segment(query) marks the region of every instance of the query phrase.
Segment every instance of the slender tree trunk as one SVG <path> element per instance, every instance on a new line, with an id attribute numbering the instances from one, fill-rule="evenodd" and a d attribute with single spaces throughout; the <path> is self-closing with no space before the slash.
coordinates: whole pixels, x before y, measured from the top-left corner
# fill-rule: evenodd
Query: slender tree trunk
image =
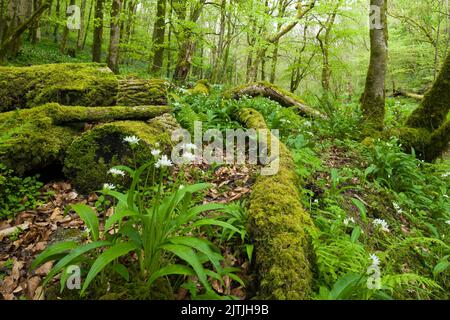
<path id="1" fill-rule="evenodd" d="M 158 0 L 157 5 L 157 11 L 156 18 L 154 26 L 153 35 L 153 58 L 151 63 L 150 72 L 156 76 L 161 76 L 162 72 L 163 65 L 164 59 L 164 46 L 166 26 L 165 20 L 166 12 L 166 6 L 167 0 Z"/>
<path id="2" fill-rule="evenodd" d="M 371 0 L 371 23 L 370 37 L 371 47 L 370 62 L 366 81 L 365 90 L 361 99 L 362 108 L 365 124 L 368 129 L 379 130 L 383 130 L 384 126 L 385 108 L 385 82 L 387 70 L 388 49 L 387 8 L 387 0 Z"/>
<path id="3" fill-rule="evenodd" d="M 120 20 L 121 4 L 121 0 L 113 0 L 112 5 L 111 13 L 110 36 L 109 48 L 107 60 L 107 64 L 112 71 L 117 74 L 119 73 L 119 56 L 120 34 Z"/>
<path id="4" fill-rule="evenodd" d="M 55 25 L 53 32 L 53 38 L 55 43 L 58 43 L 59 25 L 58 21 L 59 22 L 61 10 L 61 0 L 56 0 L 56 6 L 55 11 L 57 22 Z"/>
<path id="5" fill-rule="evenodd" d="M 39 19 L 38 18 L 30 29 L 30 42 L 33 44 L 37 44 L 41 39 L 41 31 Z M 42 0 L 33 0 L 33 10 L 37 10 L 42 4 Z"/>
<path id="6" fill-rule="evenodd" d="M 70 30 L 69 30 L 67 26 L 65 26 L 63 34 L 61 41 L 60 48 L 60 52 L 64 54 L 65 52 L 65 51 L 69 37 Z M 70 0 L 69 6 L 75 5 L 75 0 Z M 69 16 L 66 12 L 66 17 L 70 17 Z M 66 9 L 67 11 L 67 8 Z"/>
<path id="7" fill-rule="evenodd" d="M 77 47 L 80 51 L 83 47 L 84 34 L 87 32 L 85 17 L 86 15 L 86 0 L 81 0 L 80 15 L 81 13 L 80 22 L 80 29 L 78 33 L 77 43 Z M 89 25 L 89 21 L 88 19 L 88 23 Z"/>
<path id="8" fill-rule="evenodd" d="M 102 53 L 103 31 L 103 5 L 104 0 L 96 0 L 94 23 L 93 43 L 92 50 L 92 58 L 93 62 L 101 62 Z"/>
<path id="9" fill-rule="evenodd" d="M 90 28 L 92 13 L 95 1 L 93 0 L 92 1 L 90 7 L 87 21 L 86 25 L 86 29 L 84 33 L 82 45 L 81 49 L 84 50 L 89 32 Z"/>

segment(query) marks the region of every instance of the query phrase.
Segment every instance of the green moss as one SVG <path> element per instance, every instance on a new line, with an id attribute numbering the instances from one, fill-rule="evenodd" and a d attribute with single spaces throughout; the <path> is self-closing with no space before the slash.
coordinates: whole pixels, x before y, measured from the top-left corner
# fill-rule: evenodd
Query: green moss
<path id="1" fill-rule="evenodd" d="M 170 107 L 117 107 L 93 108 L 76 106 L 68 107 L 53 103 L 34 108 L 12 111 L 0 114 L 0 160 L 21 175 L 33 170 L 39 170 L 53 164 L 62 164 L 66 149 L 77 135 L 81 134 L 84 122 L 106 122 L 115 120 L 142 119 L 146 120 L 170 111 Z"/>
<path id="2" fill-rule="evenodd" d="M 167 93 L 170 83 L 164 80 L 156 79 L 146 80 L 130 78 L 132 79 L 124 79 L 119 81 L 119 89 L 117 103 L 119 105 L 131 106 L 154 105 L 166 105 L 168 101 L 167 97 L 168 93 Z"/>
<path id="3" fill-rule="evenodd" d="M 209 95 L 210 93 L 210 87 L 208 82 L 206 79 L 202 79 L 202 80 L 197 81 L 196 85 L 191 89 L 190 89 L 187 91 L 191 94 L 198 94 Z"/>
<path id="4" fill-rule="evenodd" d="M 16 171 L 20 176 L 33 170 L 37 170 L 42 169 L 55 163 L 62 163 L 65 147 L 70 144 L 79 131 L 71 127 L 55 126 L 53 120 L 47 112 L 44 106 L 37 110 L 28 110 L 14 111 L 0 114 L 0 161 Z"/>
<path id="5" fill-rule="evenodd" d="M 254 239 L 256 257 L 255 262 L 260 281 L 258 293 L 258 299 L 277 299 L 282 300 L 309 299 L 313 280 L 311 263 L 313 256 L 311 249 L 309 236 L 306 229 L 313 227 L 313 223 L 308 213 L 304 211 L 300 202 L 300 195 L 297 187 L 300 183 L 299 179 L 295 172 L 295 165 L 290 152 L 284 145 L 280 143 L 280 167 L 278 173 L 272 176 L 261 176 L 257 179 L 250 197 L 248 212 L 249 228 Z M 267 127 L 261 114 L 252 109 L 242 109 L 239 113 L 240 120 L 249 128 L 258 129 L 266 129 Z"/>
<path id="6" fill-rule="evenodd" d="M 170 133 L 167 129 L 167 123 L 156 118 L 149 123 L 137 121 L 127 121 L 115 122 L 99 126 L 85 133 L 76 139 L 68 148 L 63 170 L 66 176 L 71 180 L 78 191 L 85 193 L 100 189 L 104 182 L 116 182 L 123 185 L 126 181 L 120 180 L 115 181 L 107 173 L 111 167 L 119 165 L 126 165 L 134 168 L 135 162 L 139 166 L 151 160 L 151 149 L 156 147 L 157 142 L 164 152 L 169 152 L 171 144 Z M 123 140 L 127 136 L 134 136 L 140 137 L 141 141 L 133 152 L 128 143 Z"/>
<path id="7" fill-rule="evenodd" d="M 450 122 L 448 119 L 441 127 L 433 132 L 428 143 L 425 148 L 425 160 L 429 161 L 433 161 L 439 157 L 444 153 L 449 150 L 450 136 Z"/>
<path id="8" fill-rule="evenodd" d="M 0 67 L 0 112 L 10 111 L 9 110 L 35 107 L 46 103 L 53 102 L 60 103 L 65 105 L 92 106 L 108 106 L 115 105 L 118 88 L 118 82 L 115 76 L 105 65 L 92 63 L 84 64 L 71 64 L 58 64 L 42 65 L 27 67 Z"/>
<path id="9" fill-rule="evenodd" d="M 446 119 L 450 109 L 450 53 L 444 63 L 439 75 L 430 91 L 427 92 L 420 106 L 412 113 L 407 122 L 407 126 L 415 128 L 424 128 L 432 131 L 440 128 Z"/>

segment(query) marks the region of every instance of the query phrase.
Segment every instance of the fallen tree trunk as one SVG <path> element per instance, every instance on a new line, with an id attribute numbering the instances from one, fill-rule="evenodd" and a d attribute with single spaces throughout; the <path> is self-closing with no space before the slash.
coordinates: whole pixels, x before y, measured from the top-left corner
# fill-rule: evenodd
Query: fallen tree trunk
<path id="1" fill-rule="evenodd" d="M 117 101 L 118 105 L 130 106 L 147 105 L 167 105 L 167 91 L 170 87 L 170 83 L 164 80 L 156 79 L 146 80 L 140 79 L 131 78 L 119 80 L 119 89 Z"/>
<path id="2" fill-rule="evenodd" d="M 111 106 L 116 104 L 116 98 L 118 91 L 118 81 L 115 76 L 106 65 L 91 63 L 86 64 L 68 64 L 40 65 L 28 67 L 0 67 L 0 112 L 33 107 L 53 102 L 65 105 L 78 106 Z"/>
<path id="3" fill-rule="evenodd" d="M 254 97 L 258 96 L 262 96 L 268 98 L 277 102 L 281 105 L 285 107 L 291 107 L 295 108 L 298 113 L 304 116 L 314 118 L 318 118 L 327 119 L 326 115 L 325 115 L 311 107 L 307 105 L 297 97 L 289 92 L 278 87 L 270 83 L 266 82 L 256 82 L 235 88 L 225 93 L 225 97 L 229 98 L 238 99 L 244 96 Z"/>
<path id="4" fill-rule="evenodd" d="M 152 159 L 151 150 L 156 147 L 165 153 L 170 151 L 171 141 L 171 131 L 178 127 L 176 120 L 170 115 L 165 115 L 151 120 L 147 123 L 138 121 L 128 121 L 114 122 L 96 127 L 77 138 L 68 148 L 63 171 L 79 192 L 86 193 L 101 189 L 104 183 L 111 183 L 124 186 L 130 182 L 129 177 L 115 177 L 108 175 L 108 171 L 114 166 L 125 165 L 130 167 L 141 166 Z M 128 136 L 137 136 L 140 140 L 138 144 L 134 149 L 123 139 Z"/>
<path id="5" fill-rule="evenodd" d="M 257 299 L 286 300 L 300 300 L 310 298 L 313 284 L 313 255 L 307 228 L 314 228 L 314 224 L 308 213 L 304 210 L 300 201 L 300 194 L 298 189 L 299 179 L 295 171 L 296 167 L 290 152 L 281 142 L 279 158 L 274 161 L 279 161 L 279 170 L 275 175 L 258 177 L 254 185 L 248 204 L 249 204 L 247 213 L 249 229 L 255 246 L 255 262 L 259 283 L 257 295 Z M 253 109 L 242 109 L 239 113 L 240 120 L 248 129 L 268 129 L 263 116 Z M 276 139 L 272 135 L 270 139 Z"/>
<path id="6" fill-rule="evenodd" d="M 76 137 L 81 134 L 84 128 L 83 123 L 92 123 L 134 119 L 141 120 L 147 120 L 169 112 L 170 108 L 165 106 L 133 107 L 107 107 L 103 108 L 89 107 L 61 106 L 57 104 L 49 104 L 36 108 L 13 111 L 0 114 L 0 161 L 14 170 L 17 174 L 21 175 L 48 167 L 56 163 L 62 164 L 66 149 Z"/>
<path id="7" fill-rule="evenodd" d="M 109 68 L 105 64 L 87 63 L 70 63 L 68 64 L 58 64 L 40 65 L 28 67 L 0 67 L 0 113 L 16 109 L 30 108 L 53 102 L 71 106 L 85 106 L 89 107 L 118 105 L 123 106 L 156 105 L 167 105 L 167 90 L 170 84 L 162 80 L 140 80 L 135 78 L 118 80 Z"/>
<path id="8" fill-rule="evenodd" d="M 410 98 L 414 99 L 418 101 L 422 101 L 424 97 L 424 95 L 416 94 L 417 93 L 408 92 L 404 90 L 400 89 L 399 89 L 394 92 L 393 97 L 401 97 Z"/>

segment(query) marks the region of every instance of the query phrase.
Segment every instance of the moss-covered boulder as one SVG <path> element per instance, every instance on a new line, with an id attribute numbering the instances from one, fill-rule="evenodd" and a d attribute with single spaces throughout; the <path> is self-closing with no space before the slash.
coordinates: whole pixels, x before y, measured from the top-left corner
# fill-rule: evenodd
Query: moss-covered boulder
<path id="1" fill-rule="evenodd" d="M 62 164 L 65 155 L 65 151 L 77 135 L 81 134 L 84 129 L 84 123 L 108 122 L 118 120 L 147 120 L 171 111 L 169 107 L 158 106 L 140 107 L 107 107 L 101 108 L 91 107 L 63 106 L 53 103 L 30 109 L 16 110 L 0 114 L 0 160 L 21 175 L 29 172 L 43 169 L 56 163 Z"/>
<path id="2" fill-rule="evenodd" d="M 258 298 L 263 299 L 289 300 L 308 299 L 312 291 L 312 284 L 313 280 L 312 267 L 313 256 L 309 238 L 306 228 L 313 228 L 313 223 L 309 215 L 302 207 L 298 188 L 300 182 L 295 172 L 295 165 L 289 150 L 280 142 L 280 164 L 278 173 L 271 176 L 260 176 L 255 183 L 249 200 L 248 213 L 249 227 L 255 246 L 255 263 L 259 280 Z M 259 129 L 267 129 L 264 119 L 255 109 L 242 109 L 239 114 L 239 118 L 248 128 Z"/>
<path id="3" fill-rule="evenodd" d="M 170 83 L 164 80 L 156 79 L 147 80 L 134 78 L 128 78 L 119 80 L 119 88 L 117 100 L 118 105 L 132 106 L 147 105 L 167 105 L 168 102 L 167 97 L 167 92 L 170 87 Z"/>
<path id="4" fill-rule="evenodd" d="M 171 115 L 166 115 L 150 120 L 149 122 L 137 121 L 125 121 L 115 122 L 98 126 L 75 139 L 68 149 L 64 164 L 63 172 L 72 182 L 76 189 L 80 192 L 86 193 L 100 189 L 104 183 L 118 183 L 123 185 L 128 182 L 120 178 L 114 178 L 107 172 L 113 167 L 119 165 L 126 165 L 131 167 L 143 165 L 152 159 L 151 151 L 154 147 L 160 149 L 163 153 L 171 151 L 171 134 L 172 130 L 178 127 L 176 120 Z M 124 140 L 127 136 L 135 136 L 140 139 L 139 143 L 134 147 Z"/>
<path id="5" fill-rule="evenodd" d="M 111 106 L 116 104 L 116 99 L 118 91 L 118 81 L 115 76 L 107 66 L 102 64 L 89 63 L 85 64 L 59 64 L 39 65 L 28 67 L 0 67 L 0 112 L 3 112 L 16 109 L 29 108 L 52 102 L 73 106 Z"/>

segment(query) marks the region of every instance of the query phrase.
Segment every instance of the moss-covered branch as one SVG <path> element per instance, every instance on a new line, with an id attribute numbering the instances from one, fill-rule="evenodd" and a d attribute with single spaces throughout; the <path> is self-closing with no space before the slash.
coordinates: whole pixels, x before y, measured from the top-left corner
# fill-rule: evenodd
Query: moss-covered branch
<path id="1" fill-rule="evenodd" d="M 250 84 L 244 85 L 240 87 L 235 88 L 225 93 L 225 97 L 228 98 L 238 99 L 244 96 L 248 96 L 252 97 L 261 96 L 268 98 L 277 102 L 281 105 L 285 107 L 295 107 L 298 113 L 304 116 L 315 118 L 319 118 L 326 119 L 327 117 L 323 114 L 317 110 L 306 105 L 306 103 L 301 100 L 297 97 L 289 92 L 270 83 L 266 82 L 256 82 Z"/>
<path id="2" fill-rule="evenodd" d="M 254 240 L 256 257 L 255 262 L 259 278 L 258 299 L 278 299 L 285 300 L 306 299 L 310 296 L 312 289 L 312 262 L 313 257 L 310 245 L 310 240 L 306 229 L 314 226 L 309 214 L 302 208 L 298 187 L 300 183 L 295 171 L 295 165 L 289 150 L 280 142 L 280 167 L 278 173 L 272 176 L 261 176 L 257 179 L 250 197 L 248 212 L 249 227 Z M 259 129 L 266 129 L 267 127 L 262 116 L 254 109 L 242 109 L 239 114 L 239 118 L 248 128 Z"/>

